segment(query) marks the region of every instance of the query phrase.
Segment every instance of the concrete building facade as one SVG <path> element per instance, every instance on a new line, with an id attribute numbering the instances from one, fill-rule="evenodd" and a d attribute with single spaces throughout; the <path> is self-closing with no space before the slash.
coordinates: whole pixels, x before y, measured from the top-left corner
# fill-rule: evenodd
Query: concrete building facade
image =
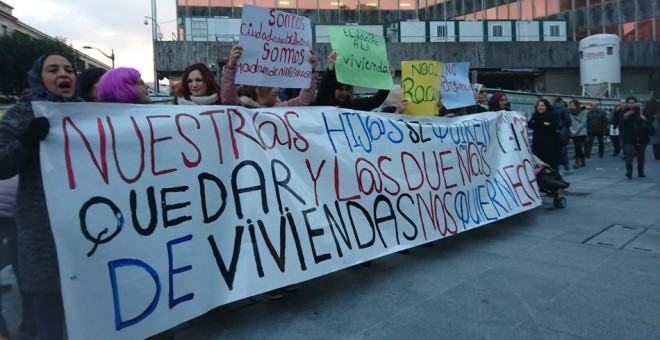
<path id="1" fill-rule="evenodd" d="M 622 95 L 645 95 L 654 89 L 659 93 L 660 73 L 660 0 L 366 0 L 177 0 L 178 41 L 156 43 L 156 66 L 160 75 L 175 81 L 187 64 L 202 62 L 212 66 L 218 71 L 236 37 L 243 3 L 278 9 L 309 17 L 314 27 L 314 48 L 318 56 L 325 56 L 331 50 L 323 31 L 326 26 L 349 25 L 381 34 L 386 38 L 390 63 L 396 68 L 401 60 L 428 59 L 450 62 L 470 61 L 473 81 L 484 83 L 487 87 L 550 93 L 581 94 L 578 46 L 579 39 L 595 34 L 606 33 L 618 35 L 621 41 L 621 82 L 618 89 Z M 319 57 L 321 70 L 325 67 L 325 58 Z"/>

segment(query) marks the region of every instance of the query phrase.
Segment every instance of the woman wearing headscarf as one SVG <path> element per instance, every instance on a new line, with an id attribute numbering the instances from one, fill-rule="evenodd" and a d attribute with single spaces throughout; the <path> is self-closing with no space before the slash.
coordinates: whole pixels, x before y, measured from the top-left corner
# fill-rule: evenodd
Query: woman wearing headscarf
<path id="1" fill-rule="evenodd" d="M 176 92 L 174 100 L 174 104 L 179 105 L 221 105 L 220 87 L 216 81 L 214 75 L 205 64 L 198 63 L 188 66 L 184 71 L 181 79 L 181 83 Z"/>
<path id="2" fill-rule="evenodd" d="M 35 118 L 31 103 L 38 101 L 65 102 L 77 102 L 82 100 L 76 95 L 76 72 L 70 61 L 61 54 L 51 53 L 38 58 L 28 73 L 28 81 L 31 93 L 9 108 L 0 122 L 0 179 L 10 178 L 18 174 L 20 176 L 15 213 L 17 228 L 19 274 L 22 287 L 27 293 L 32 294 L 32 307 L 37 336 L 42 339 L 61 339 L 63 334 L 64 317 L 57 256 L 54 240 L 50 225 L 42 180 L 39 153 L 39 144 L 48 135 L 50 126 L 48 120 L 43 117 Z"/>
<path id="3" fill-rule="evenodd" d="M 479 83 L 473 83 L 472 86 L 475 101 L 475 105 L 466 108 L 468 114 L 472 114 L 485 112 L 489 112 L 489 105 L 486 99 L 487 94 L 486 89 L 484 85 Z"/>
<path id="4" fill-rule="evenodd" d="M 502 92 L 495 92 L 488 101 L 489 109 L 489 111 L 502 111 L 500 110 L 510 111 L 511 109 L 506 94 Z"/>
<path id="5" fill-rule="evenodd" d="M 554 169 L 558 170 L 559 165 L 562 163 L 562 150 L 561 152 L 562 143 L 558 131 L 560 128 L 559 118 L 552 112 L 552 107 L 548 100 L 541 99 L 536 102 L 531 118 L 528 123 L 529 129 L 533 130 L 532 139 L 532 152 L 544 162 L 548 164 Z"/>

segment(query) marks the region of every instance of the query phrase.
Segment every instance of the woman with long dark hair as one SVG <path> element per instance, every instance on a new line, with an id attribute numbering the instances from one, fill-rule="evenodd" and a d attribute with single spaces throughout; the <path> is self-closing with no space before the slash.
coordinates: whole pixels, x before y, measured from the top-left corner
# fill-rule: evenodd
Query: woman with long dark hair
<path id="1" fill-rule="evenodd" d="M 216 81 L 213 74 L 205 64 L 197 63 L 189 66 L 184 70 L 179 87 L 178 86 L 174 100 L 174 104 L 181 105 L 221 105 L 220 87 Z"/>
<path id="2" fill-rule="evenodd" d="M 558 170 L 559 166 L 562 162 L 562 155 L 561 151 L 562 143 L 558 131 L 560 128 L 559 119 L 553 114 L 551 104 L 545 99 L 539 99 L 536 103 L 531 118 L 528 122 L 529 129 L 533 130 L 532 138 L 532 153 L 554 169 Z"/>

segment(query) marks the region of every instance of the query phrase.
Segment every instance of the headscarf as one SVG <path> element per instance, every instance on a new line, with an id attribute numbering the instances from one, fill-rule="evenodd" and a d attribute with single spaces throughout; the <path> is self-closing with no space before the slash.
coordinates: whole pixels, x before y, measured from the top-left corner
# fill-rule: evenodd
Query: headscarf
<path id="1" fill-rule="evenodd" d="M 494 111 L 498 111 L 502 110 L 499 106 L 499 102 L 502 97 L 506 95 L 504 92 L 498 92 L 494 94 L 493 94 L 489 100 L 488 101 L 489 106 L 489 110 Z M 507 106 L 506 110 L 509 110 L 509 105 L 507 102 Z"/>
<path id="2" fill-rule="evenodd" d="M 477 93 L 483 90 L 486 90 L 485 86 L 482 84 L 478 83 L 474 83 L 473 85 L 472 83 L 472 88 L 474 93 Z"/>
<path id="3" fill-rule="evenodd" d="M 483 84 L 477 83 L 473 83 L 472 86 L 473 91 L 475 94 L 486 90 L 486 88 Z M 484 100 L 476 102 L 476 105 L 480 106 L 482 108 L 487 111 L 489 111 L 489 103 L 484 98 Z"/>
<path id="4" fill-rule="evenodd" d="M 43 64 L 46 58 L 52 55 L 59 55 L 69 60 L 67 57 L 59 53 L 49 53 L 44 55 L 43 55 L 36 59 L 32 67 L 28 72 L 28 82 L 30 89 L 30 94 L 21 98 L 21 102 L 43 101 L 58 102 L 79 102 L 83 100 L 76 94 L 70 99 L 55 95 L 48 91 L 45 86 L 41 77 L 41 73 L 43 68 Z"/>

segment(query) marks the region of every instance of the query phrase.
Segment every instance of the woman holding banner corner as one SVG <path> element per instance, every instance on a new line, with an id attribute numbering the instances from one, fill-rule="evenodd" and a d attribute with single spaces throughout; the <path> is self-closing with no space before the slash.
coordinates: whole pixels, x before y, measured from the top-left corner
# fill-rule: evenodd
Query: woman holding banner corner
<path id="1" fill-rule="evenodd" d="M 32 295 L 31 303 L 37 336 L 41 339 L 62 339 L 64 332 L 64 313 L 56 248 L 50 224 L 42 180 L 39 152 L 40 142 L 47 137 L 50 127 L 49 121 L 44 117 L 35 118 L 31 102 L 41 101 L 62 102 L 81 102 L 76 93 L 76 72 L 71 62 L 63 54 L 51 53 L 38 58 L 28 73 L 28 81 L 31 93 L 9 108 L 0 122 L 0 179 L 5 179 L 20 175 L 15 214 L 17 229 L 19 273 L 22 289 Z"/>
<path id="2" fill-rule="evenodd" d="M 284 102 L 278 101 L 277 94 L 277 89 L 273 87 L 253 86 L 245 86 L 241 89 L 243 95 L 239 96 L 239 89 L 235 82 L 238 63 L 242 53 L 243 49 L 240 45 L 235 45 L 230 52 L 228 62 L 222 71 L 221 90 L 221 100 L 224 105 L 233 105 L 242 106 L 250 108 L 275 107 L 287 107 L 308 106 L 313 103 L 316 90 L 316 85 L 318 77 L 318 73 L 314 72 L 316 65 L 316 59 L 312 51 L 309 60 L 312 66 L 312 79 L 309 88 L 301 90 L 299 96 Z"/>

